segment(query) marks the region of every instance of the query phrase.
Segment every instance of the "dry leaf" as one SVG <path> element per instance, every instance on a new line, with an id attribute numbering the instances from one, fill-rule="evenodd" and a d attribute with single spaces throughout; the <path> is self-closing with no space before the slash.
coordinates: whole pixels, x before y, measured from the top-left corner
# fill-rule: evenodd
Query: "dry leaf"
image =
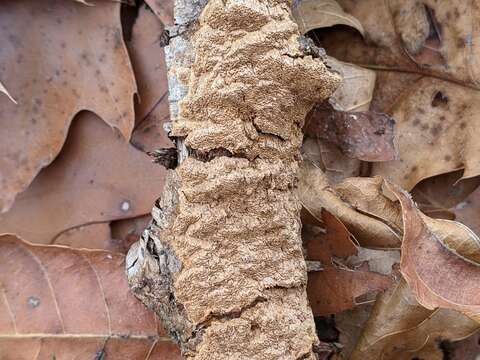
<path id="1" fill-rule="evenodd" d="M 0 22 L 2 26 L 0 41 L 3 45 L 0 49 L 0 78 L 9 85 L 9 91 L 19 104 L 13 104 L 7 97 L 0 97 L 2 128 L 0 139 L 0 211 L 5 211 L 11 206 L 16 195 L 27 187 L 40 170 L 57 156 L 65 140 L 71 120 L 77 112 L 83 109 L 94 111 L 109 124 L 119 129 L 125 138 L 129 138 L 133 125 L 133 95 L 136 90 L 135 83 L 123 41 L 119 14 L 121 4 L 109 1 L 99 1 L 92 8 L 72 1 L 54 0 L 46 2 L 29 0 L 25 1 L 1 1 Z"/>
<path id="2" fill-rule="evenodd" d="M 394 230 L 398 234 L 402 234 L 403 230 L 402 215 L 401 210 L 398 204 L 385 195 L 383 185 L 384 180 L 380 177 L 364 178 L 354 178 L 346 179 L 342 182 L 335 185 L 335 189 L 341 198 L 362 214 L 367 214 L 380 220 Z"/>
<path id="3" fill-rule="evenodd" d="M 295 0 L 292 7 L 292 14 L 299 27 L 299 31 L 304 34 L 313 29 L 328 27 L 341 24 L 356 28 L 362 35 L 364 32 L 362 25 L 355 17 L 344 12 L 341 6 L 334 0 Z"/>
<path id="4" fill-rule="evenodd" d="M 476 24 L 480 9 L 477 1 L 469 2 L 442 1 L 428 0 L 420 2 L 415 0 L 395 0 L 387 2 L 379 0 L 338 0 L 345 11 L 358 19 L 365 29 L 365 40 L 354 31 L 331 34 L 320 39 L 330 55 L 347 62 L 362 64 L 383 70 L 415 72 L 479 86 L 479 68 L 478 56 L 479 46 L 475 40 L 479 30 Z"/>
<path id="5" fill-rule="evenodd" d="M 129 52 L 138 88 L 138 96 L 139 100 L 135 112 L 137 123 L 142 121 L 154 108 L 162 99 L 167 97 L 168 88 L 167 75 L 164 50 L 159 44 L 159 35 L 164 31 L 164 26 L 148 8 L 141 6 L 132 29 L 131 40 L 126 42 Z"/>
<path id="6" fill-rule="evenodd" d="M 403 98 L 410 93 L 412 84 L 415 84 L 419 79 L 423 77 L 421 74 L 415 73 L 411 73 L 383 71 L 376 71 L 376 85 L 372 96 L 371 109 L 378 112 L 383 112 L 391 115 L 392 111 L 398 100 Z"/>
<path id="7" fill-rule="evenodd" d="M 395 122 L 392 118 L 384 114 L 369 111 L 359 112 L 353 112 L 337 111 L 328 101 L 321 104 L 317 104 L 307 116 L 304 130 L 310 137 L 317 137 L 335 144 L 344 154 L 350 157 L 366 161 L 386 161 L 396 159 L 397 155 L 394 144 L 394 138 L 393 129 Z"/>
<path id="8" fill-rule="evenodd" d="M 358 304 L 357 299 L 361 296 L 384 290 L 391 285 L 391 279 L 387 276 L 370 271 L 367 262 L 356 262 L 355 266 L 347 266 L 355 263 L 346 259 L 358 256 L 358 249 L 351 239 L 351 235 L 342 223 L 328 211 L 322 210 L 322 218 L 326 229 L 317 233 L 314 229 L 305 229 L 304 238 L 307 242 L 307 260 L 319 261 L 322 265 L 321 271 L 309 271 L 307 291 L 311 307 L 315 316 L 333 314 L 352 308 Z"/>
<path id="9" fill-rule="evenodd" d="M 480 325 L 466 316 L 452 310 L 441 309 L 433 310 L 426 309 L 419 305 L 410 291 L 405 281 L 401 280 L 398 284 L 379 296 L 369 319 L 350 359 L 355 360 L 410 360 L 416 358 L 428 360 L 443 360 L 443 354 L 436 345 L 442 340 L 457 340 L 467 337 L 477 330 Z"/>
<path id="10" fill-rule="evenodd" d="M 446 220 L 432 219 L 420 213 L 406 193 L 395 187 L 394 193 L 402 202 L 403 229 L 399 219 L 400 213 L 398 206 L 382 194 L 382 178 L 351 178 L 337 185 L 336 189 L 343 199 L 351 204 L 358 210 L 365 214 L 376 216 L 381 219 L 393 229 L 404 233 L 404 240 L 402 244 L 402 273 L 406 276 L 409 283 L 414 289 L 422 304 L 430 308 L 438 306 L 467 311 L 470 307 L 477 312 L 475 282 L 480 279 L 480 268 L 476 263 L 480 263 L 480 240 L 472 231 L 462 224 Z M 461 291 L 451 287 L 452 278 Z M 442 296 L 442 301 L 435 303 L 437 296 Z M 392 191 L 391 185 L 387 188 Z"/>
<path id="11" fill-rule="evenodd" d="M 452 210 L 454 212 L 456 220 L 464 224 L 474 231 L 476 234 L 480 234 L 480 224 L 478 220 L 478 215 L 480 212 L 480 190 L 477 189 L 466 199 L 460 203 L 455 206 Z"/>
<path id="12" fill-rule="evenodd" d="M 475 138 L 477 129 L 475 113 L 477 91 L 465 86 L 478 86 L 479 65 L 475 55 L 478 51 L 478 44 L 473 40 L 477 31 L 474 20 L 479 8 L 477 2 L 465 3 L 442 1 L 394 1 L 386 2 L 375 0 L 359 1 L 341 0 L 340 4 L 348 12 L 359 19 L 365 28 L 365 40 L 353 31 L 347 30 L 317 32 L 316 37 L 329 54 L 339 59 L 378 70 L 379 85 L 375 93 L 373 103 L 375 110 L 388 111 L 398 122 L 397 130 L 399 145 L 400 160 L 386 164 L 374 164 L 372 173 L 387 177 L 408 190 L 424 178 L 466 167 L 464 178 L 478 175 Z"/>
<path id="13" fill-rule="evenodd" d="M 305 160 L 300 167 L 299 176 L 298 195 L 302 204 L 306 210 L 316 218 L 321 220 L 321 212 L 323 207 L 342 221 L 361 246 L 379 248 L 397 248 L 400 246 L 401 236 L 396 229 L 386 224 L 384 220 L 376 216 L 361 212 L 356 211 L 348 202 L 342 200 L 340 196 L 330 185 L 326 177 L 320 168 L 314 165 L 311 161 Z"/>
<path id="14" fill-rule="evenodd" d="M 476 155 L 480 150 L 480 143 L 476 140 L 480 134 L 480 125 L 477 114 L 480 110 L 475 108 L 480 101 L 477 91 L 433 78 L 424 78 L 413 84 L 408 93 L 398 103 L 391 112 L 397 122 L 396 131 L 400 158 L 396 161 L 373 164 L 372 175 L 380 175 L 409 190 L 422 180 L 429 177 L 459 169 L 465 167 L 463 178 L 469 178 L 480 174 L 480 158 Z"/>
<path id="15" fill-rule="evenodd" d="M 144 0 L 162 22 L 165 26 L 170 26 L 174 25 L 174 0 Z"/>
<path id="16" fill-rule="evenodd" d="M 82 359 L 181 359 L 177 349 L 159 329 L 159 325 L 154 315 L 143 307 L 130 292 L 124 274 L 124 255 L 102 251 L 77 250 L 58 246 L 42 246 L 30 244 L 9 235 L 0 237 L 0 353 L 3 359 L 28 360 L 35 359 L 55 359 L 59 360 Z"/>
<path id="17" fill-rule="evenodd" d="M 17 102 L 15 100 L 9 93 L 2 83 L 0 81 L 0 92 L 5 94 L 13 103 L 17 104 Z"/>
<path id="18" fill-rule="evenodd" d="M 114 252 L 125 253 L 128 251 L 130 243 L 128 243 L 122 239 L 118 238 L 112 238 L 110 229 L 110 225 L 107 221 L 100 223 L 94 223 L 80 226 L 69 229 L 57 235 L 50 243 L 52 244 L 68 246 L 74 248 L 101 249 Z"/>
<path id="19" fill-rule="evenodd" d="M 375 85 L 375 72 L 371 70 L 366 69 L 353 65 L 341 62 L 329 57 L 328 64 L 342 75 L 343 81 L 332 96 L 336 107 L 340 107 L 346 111 L 363 111 L 368 110 Z M 302 150 L 306 157 L 322 169 L 331 183 L 336 183 L 348 177 L 356 176 L 360 176 L 361 162 L 357 159 L 352 158 L 345 155 L 333 144 L 318 138 L 312 139 L 307 136 L 304 140 Z"/>
<path id="20" fill-rule="evenodd" d="M 357 159 L 348 157 L 342 153 L 336 145 L 324 140 L 316 138 L 305 137 L 302 146 L 302 153 L 304 158 L 310 161 L 322 170 L 330 183 L 335 184 L 349 177 L 358 176 L 360 175 L 361 167 L 361 161 Z"/>
<path id="21" fill-rule="evenodd" d="M 444 220 L 432 220 L 421 214 L 408 194 L 395 185 L 387 182 L 387 187 L 392 191 L 401 203 L 403 216 L 404 234 L 402 245 L 401 272 L 421 305 L 429 309 L 433 309 L 438 307 L 452 309 L 462 312 L 475 319 L 480 320 L 480 266 L 480 242 L 474 233 L 461 224 Z"/>
<path id="22" fill-rule="evenodd" d="M 458 342 L 445 344 L 449 355 L 451 360 L 478 360 L 478 356 L 480 355 L 480 331 L 477 331 L 475 334 L 463 340 Z"/>
<path id="23" fill-rule="evenodd" d="M 173 147 L 173 143 L 168 137 L 164 125 L 168 124 L 170 118 L 169 111 L 168 94 L 165 94 L 148 114 L 141 120 L 137 124 L 131 139 L 131 144 L 137 148 L 145 152 L 151 152 L 160 148 L 169 148 Z"/>
<path id="24" fill-rule="evenodd" d="M 148 212 L 163 187 L 165 170 L 152 162 L 146 154 L 137 150 L 129 144 L 117 133 L 93 114 L 83 111 L 73 123 L 68 138 L 60 155 L 50 166 L 43 170 L 28 189 L 18 197 L 12 209 L 0 216 L 0 228 L 2 233 L 10 233 L 18 235 L 28 241 L 39 243 L 50 243 L 56 235 L 68 229 L 94 222 L 102 222 L 142 215 Z"/>
<path id="25" fill-rule="evenodd" d="M 339 333 L 339 337 L 338 341 L 341 345 L 338 358 L 343 360 L 350 359 L 350 357 L 366 323 L 369 318 L 373 308 L 373 303 L 360 304 L 354 308 L 335 315 L 335 326 Z"/>
<path id="26" fill-rule="evenodd" d="M 477 189 L 480 184 L 480 177 L 474 177 L 460 181 L 463 170 L 453 172 L 440 175 L 426 179 L 417 184 L 412 191 L 412 197 L 421 211 L 433 218 L 444 218 L 452 220 L 456 220 L 456 211 L 465 208 L 469 203 L 468 197 Z M 468 226 L 476 224 L 471 221 L 469 222 L 459 221 Z M 472 227 L 472 231 L 478 232 Z"/>
<path id="27" fill-rule="evenodd" d="M 160 46 L 158 36 L 163 32 L 163 25 L 149 9 L 141 7 L 132 30 L 132 38 L 127 44 L 132 60 L 133 68 L 136 76 L 139 92 L 139 101 L 136 105 L 136 124 L 132 136 L 131 142 L 134 146 L 143 151 L 152 151 L 159 148 L 167 148 L 173 146 L 163 126 L 169 120 L 168 91 L 167 72 L 164 51 Z"/>
<path id="28" fill-rule="evenodd" d="M 333 70 L 338 72 L 341 74 L 343 81 L 332 96 L 336 106 L 340 106 L 343 111 L 368 111 L 371 101 L 372 101 L 376 78 L 376 73 L 372 70 L 363 68 L 355 65 L 339 61 L 331 57 L 328 57 L 327 63 Z"/>

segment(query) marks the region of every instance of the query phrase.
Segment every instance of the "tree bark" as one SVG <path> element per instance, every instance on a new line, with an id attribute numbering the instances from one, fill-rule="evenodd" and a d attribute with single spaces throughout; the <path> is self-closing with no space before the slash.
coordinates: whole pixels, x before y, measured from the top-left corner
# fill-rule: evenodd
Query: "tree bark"
<path id="1" fill-rule="evenodd" d="M 169 173 L 164 192 L 152 211 L 153 221 L 140 240 L 130 250 L 127 259 L 127 273 L 132 290 L 141 301 L 159 315 L 168 332 L 180 344 L 184 357 L 194 359 L 314 359 L 322 349 L 315 333 L 315 326 L 306 295 L 307 276 L 300 235 L 300 204 L 294 192 L 296 186 L 304 117 L 314 104 L 330 96 L 340 81 L 339 76 L 329 71 L 318 55 L 306 55 L 296 25 L 290 17 L 290 0 L 209 0 L 176 0 L 175 9 L 176 28 L 170 30 L 172 38 L 166 52 L 167 56 L 172 124 L 169 135 L 176 137 L 180 165 Z"/>

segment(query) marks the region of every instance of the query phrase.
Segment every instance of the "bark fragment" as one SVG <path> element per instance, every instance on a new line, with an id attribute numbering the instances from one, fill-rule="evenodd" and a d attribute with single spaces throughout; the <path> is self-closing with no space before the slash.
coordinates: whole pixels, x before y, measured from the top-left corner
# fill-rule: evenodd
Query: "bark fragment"
<path id="1" fill-rule="evenodd" d="M 185 357 L 199 359 L 314 359 L 318 345 L 313 318 L 306 296 L 306 267 L 302 252 L 300 233 L 300 204 L 293 191 L 296 186 L 303 120 L 314 103 L 328 97 L 339 83 L 339 76 L 330 72 L 321 60 L 302 54 L 297 27 L 290 17 L 290 2 L 286 0 L 211 0 L 203 11 L 198 24 L 194 21 L 205 2 L 177 0 L 176 24 L 183 29 L 166 50 L 169 67 L 170 104 L 173 120 L 170 135 L 177 138 L 179 166 L 170 174 L 162 197 L 153 209 L 153 222 L 139 242 L 133 246 L 128 255 L 127 269 L 130 285 L 138 298 L 158 313 L 168 331 L 180 344 Z"/>

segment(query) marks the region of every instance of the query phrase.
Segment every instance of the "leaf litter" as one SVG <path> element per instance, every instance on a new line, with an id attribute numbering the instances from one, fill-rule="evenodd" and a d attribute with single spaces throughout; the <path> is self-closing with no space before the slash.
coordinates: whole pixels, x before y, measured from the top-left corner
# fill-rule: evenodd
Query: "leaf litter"
<path id="1" fill-rule="evenodd" d="M 303 236 L 309 273 L 308 294 L 322 341 L 330 341 L 337 350 L 331 359 L 446 359 L 476 359 L 480 310 L 478 290 L 480 251 L 478 212 L 480 201 L 476 140 L 478 73 L 476 34 L 477 1 L 466 3 L 439 1 L 400 1 L 306 0 L 294 2 L 293 12 L 301 31 L 327 50 L 326 62 L 345 79 L 328 104 L 319 104 L 306 120 L 304 146 L 297 193 L 302 204 Z M 162 189 L 165 170 L 150 161 L 145 153 L 172 146 L 163 125 L 169 122 L 168 98 L 164 54 L 159 41 L 166 27 L 173 25 L 173 1 L 149 1 L 138 7 L 130 38 L 123 38 L 119 3 L 106 1 L 51 2 L 45 8 L 31 2 L 3 2 L 6 31 L 0 51 L 0 71 L 1 87 L 2 117 L 16 119 L 5 126 L 0 175 L 2 190 L 0 223 L 3 275 L 0 287 L 0 351 L 9 354 L 15 348 L 17 358 L 103 358 L 110 355 L 134 359 L 180 358 L 177 347 L 169 341 L 157 320 L 129 295 L 123 273 L 123 254 L 150 221 L 149 210 Z M 21 24 L 36 23 L 40 31 L 27 33 Z M 330 339 L 322 338 L 321 322 L 329 324 Z M 20 79 L 12 67 L 26 69 Z M 89 310 L 83 309 L 86 295 L 91 301 Z M 90 59 L 92 74 L 87 65 L 74 66 Z"/>

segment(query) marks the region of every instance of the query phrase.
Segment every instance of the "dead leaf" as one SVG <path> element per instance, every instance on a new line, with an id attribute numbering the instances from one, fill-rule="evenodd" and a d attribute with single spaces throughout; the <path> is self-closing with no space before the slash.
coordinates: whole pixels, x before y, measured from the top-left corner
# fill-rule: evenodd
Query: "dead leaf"
<path id="1" fill-rule="evenodd" d="M 346 12 L 358 19 L 365 29 L 364 39 L 353 31 L 343 31 L 323 37 L 317 33 L 328 54 L 340 60 L 383 70 L 401 71 L 413 73 L 421 73 L 470 85 L 479 86 L 479 68 L 478 58 L 479 45 L 474 40 L 478 35 L 479 28 L 476 24 L 480 9 L 477 2 L 455 2 L 444 0 L 440 1 L 428 0 L 421 2 L 414 0 L 397 0 L 386 2 L 378 0 L 357 1 L 353 0 L 339 0 L 340 4 Z"/>
<path id="2" fill-rule="evenodd" d="M 421 74 L 415 73 L 409 73 L 389 71 L 376 71 L 376 85 L 373 93 L 371 105 L 371 110 L 379 112 L 383 112 L 391 115 L 393 109 L 398 101 L 407 96 L 411 91 L 411 86 L 416 83 L 419 79 L 423 77 Z"/>
<path id="3" fill-rule="evenodd" d="M 368 177 L 346 179 L 342 182 L 335 185 L 335 189 L 341 198 L 358 211 L 376 218 L 380 220 L 394 230 L 398 234 L 402 234 L 403 230 L 403 226 L 401 209 L 396 202 L 392 200 L 384 194 L 383 179 L 380 177 L 366 178 Z"/>
<path id="4" fill-rule="evenodd" d="M 9 93 L 2 83 L 0 81 L 0 92 L 5 94 L 13 103 L 17 104 L 17 102 Z"/>
<path id="5" fill-rule="evenodd" d="M 340 352 L 338 359 L 344 360 L 349 359 L 366 323 L 369 318 L 373 308 L 373 303 L 360 304 L 354 308 L 335 315 L 335 326 L 339 333 L 339 337 L 338 341 L 341 345 Z"/>
<path id="6" fill-rule="evenodd" d="M 32 242 L 47 244 L 51 242 L 55 236 L 68 229 L 95 222 L 103 222 L 142 215 L 148 213 L 163 187 L 165 171 L 162 167 L 152 163 L 148 156 L 132 147 L 117 133 L 93 114 L 83 111 L 72 124 L 70 133 L 61 153 L 54 162 L 40 173 L 29 188 L 17 198 L 11 210 L 0 216 L 0 228 L 2 233 L 12 233 Z"/>
<path id="7" fill-rule="evenodd" d="M 412 197 L 421 211 L 427 215 L 434 218 L 444 218 L 452 220 L 456 220 L 456 213 L 457 205 L 459 210 L 463 208 L 467 205 L 467 198 L 477 189 L 480 184 L 480 177 L 475 177 L 459 181 L 462 176 L 462 170 L 456 171 L 436 176 L 426 179 L 417 184 L 412 191 Z M 465 223 L 460 221 L 468 226 L 475 225 L 474 222 Z M 448 217 L 443 217 L 448 214 Z"/>
<path id="8" fill-rule="evenodd" d="M 351 360 L 376 360 L 380 359 L 389 360 L 410 360 L 416 358 L 432 360 L 443 360 L 443 354 L 436 345 L 442 340 L 456 340 L 464 338 L 475 332 L 480 325 L 466 316 L 452 310 L 441 309 L 429 310 L 419 305 L 406 283 L 402 280 L 388 291 L 379 296 L 369 319 L 351 357 Z"/>
<path id="9" fill-rule="evenodd" d="M 452 360 L 477 360 L 480 353 L 480 333 L 478 330 L 475 334 L 463 340 L 457 342 L 445 344 L 449 355 Z"/>
<path id="10" fill-rule="evenodd" d="M 431 220 L 421 214 L 408 194 L 395 185 L 387 183 L 388 189 L 393 192 L 400 202 L 402 207 L 404 230 L 404 236 L 402 244 L 401 271 L 415 296 L 421 305 L 429 309 L 441 308 L 454 309 L 480 321 L 480 297 L 478 284 L 480 283 L 480 263 L 476 262 L 480 255 L 480 242 L 473 232 L 461 224 L 444 220 Z"/>
<path id="11" fill-rule="evenodd" d="M 159 328 L 159 324 L 154 315 L 143 307 L 130 292 L 124 273 L 124 255 L 102 251 L 77 250 L 65 247 L 33 245 L 9 235 L 0 237 L 0 315 L 0 352 L 5 359 L 27 360 L 34 359 L 101 359 L 105 358 L 126 359 L 181 359 L 178 350 Z"/>
<path id="12" fill-rule="evenodd" d="M 330 31 L 323 30 L 315 33 L 314 37 L 327 51 L 330 55 L 342 60 L 377 70 L 379 83 L 374 95 L 373 106 L 376 110 L 386 111 L 396 119 L 400 159 L 387 164 L 374 164 L 372 174 L 387 177 L 409 191 L 422 179 L 466 167 L 464 178 L 477 176 L 479 167 L 476 154 L 476 105 L 477 90 L 470 87 L 478 87 L 479 66 L 475 56 L 478 51 L 478 44 L 473 40 L 478 30 L 474 19 L 479 9 L 477 2 L 459 4 L 446 1 L 396 1 L 385 2 L 374 0 L 361 1 L 341 0 L 340 5 L 358 19 L 365 27 L 365 39 L 347 28 Z"/>
<path id="13" fill-rule="evenodd" d="M 362 265 L 360 264 L 368 263 L 370 271 L 381 274 L 385 275 L 392 276 L 394 268 L 396 269 L 400 262 L 400 251 L 396 250 L 378 250 L 361 247 L 357 247 L 357 254 L 349 257 L 345 263 L 348 267 L 356 268 Z"/>
<path id="14" fill-rule="evenodd" d="M 71 120 L 77 112 L 83 109 L 94 111 L 110 125 L 118 128 L 125 138 L 129 138 L 133 127 L 133 95 L 136 91 L 135 82 L 123 40 L 119 15 L 120 3 L 101 0 L 91 7 L 71 1 L 55 0 L 47 2 L 29 1 L 1 1 L 0 22 L 2 26 L 0 56 L 0 77 L 9 87 L 9 92 L 17 100 L 18 106 L 5 97 L 0 98 L 2 129 L 0 140 L 0 211 L 6 211 L 11 206 L 16 195 L 27 187 L 40 170 L 51 162 L 59 152 L 65 140 Z"/>
<path id="15" fill-rule="evenodd" d="M 107 221 L 100 223 L 95 223 L 83 225 L 66 230 L 55 236 L 53 240 L 49 243 L 54 244 L 68 246 L 74 248 L 99 249 L 115 252 L 124 253 L 128 251 L 130 243 L 128 243 L 118 238 L 112 238 L 110 229 L 110 225 Z"/>
<path id="16" fill-rule="evenodd" d="M 375 73 L 376 72 L 353 65 L 341 62 L 329 57 L 328 62 L 331 67 L 342 75 L 343 81 L 332 96 L 336 105 L 346 111 L 356 110 L 361 111 L 368 110 L 375 85 Z M 359 176 L 361 169 L 361 162 L 357 159 L 352 158 L 345 155 L 333 144 L 318 138 L 312 139 L 307 136 L 303 141 L 302 150 L 308 159 L 314 162 L 317 166 L 321 167 L 327 177 L 331 183 L 336 183 L 348 177 Z"/>
<path id="17" fill-rule="evenodd" d="M 455 220 L 459 221 L 467 226 L 478 235 L 480 235 L 480 224 L 478 220 L 478 215 L 480 212 L 480 189 L 476 189 L 470 196 L 460 203 L 455 206 L 452 210 L 455 215 Z"/>
<path id="18" fill-rule="evenodd" d="M 376 78 L 376 74 L 374 71 L 351 64 L 339 61 L 331 57 L 328 57 L 327 64 L 335 71 L 339 72 L 342 77 L 342 82 L 332 96 L 335 102 L 335 105 L 341 107 L 342 110 L 347 111 L 368 111 L 371 101 L 372 101 Z"/>
<path id="19" fill-rule="evenodd" d="M 317 137 L 335 144 L 346 155 L 350 157 L 366 161 L 386 161 L 396 159 L 397 155 L 394 144 L 394 137 L 393 130 L 395 122 L 392 118 L 384 114 L 369 111 L 359 112 L 353 112 L 337 111 L 328 101 L 321 104 L 317 104 L 307 116 L 304 132 L 313 137 Z"/>
<path id="20" fill-rule="evenodd" d="M 361 34 L 365 34 L 362 25 L 355 17 L 344 12 L 341 6 L 334 0 L 297 0 L 293 3 L 292 10 L 292 15 L 299 26 L 299 30 L 302 35 L 313 29 L 328 27 L 341 24 L 356 28 Z"/>
<path id="21" fill-rule="evenodd" d="M 164 126 L 168 124 L 170 119 L 169 112 L 168 96 L 166 95 L 160 99 L 158 104 L 138 123 L 132 135 L 131 142 L 136 148 L 145 152 L 151 152 L 161 148 L 169 148 L 173 147 L 173 143 L 168 137 Z"/>
<path id="22" fill-rule="evenodd" d="M 368 262 L 361 262 L 349 267 L 355 263 L 346 259 L 358 255 L 358 247 L 352 242 L 350 233 L 340 221 L 327 211 L 322 210 L 322 218 L 326 230 L 318 232 L 306 229 L 304 233 L 304 239 L 307 243 L 307 260 L 320 261 L 323 269 L 309 272 L 307 290 L 309 301 L 315 316 L 333 314 L 352 308 L 357 305 L 357 298 L 364 295 L 379 292 L 391 286 L 391 278 L 387 276 L 376 273 L 369 270 Z"/>
<path id="23" fill-rule="evenodd" d="M 381 219 L 392 228 L 404 233 L 404 239 L 402 245 L 402 272 L 418 297 L 421 304 L 431 309 L 439 306 L 456 309 L 476 316 L 478 294 L 475 282 L 479 280 L 480 272 L 480 240 L 472 231 L 462 224 L 446 220 L 432 219 L 420 213 L 406 193 L 395 187 L 394 193 L 402 204 L 403 229 L 399 219 L 399 210 L 394 203 L 382 194 L 382 178 L 359 178 L 357 179 L 348 179 L 336 186 L 337 191 L 343 199 L 365 214 L 376 216 Z M 454 289 L 451 285 L 452 280 L 457 285 Z M 393 184 L 387 187 L 392 192 Z"/>
<path id="24" fill-rule="evenodd" d="M 411 86 L 409 93 L 405 95 L 392 111 L 392 115 L 398 123 L 396 127 L 400 160 L 384 163 L 373 164 L 372 175 L 380 175 L 410 191 L 422 179 L 464 168 L 463 178 L 468 178 L 480 175 L 480 158 L 476 155 L 480 150 L 480 146 L 476 138 L 480 135 L 477 113 L 480 109 L 475 109 L 480 101 L 478 92 L 458 85 L 431 78 L 423 78 Z"/>
<path id="25" fill-rule="evenodd" d="M 400 245 L 401 234 L 393 228 L 385 223 L 385 220 L 376 216 L 357 211 L 347 202 L 342 200 L 340 196 L 330 185 L 326 177 L 320 168 L 314 165 L 311 161 L 306 160 L 302 162 L 299 173 L 298 195 L 301 202 L 305 209 L 317 219 L 321 219 L 321 212 L 323 207 L 342 221 L 361 246 L 379 248 L 398 248 Z"/>
<path id="26" fill-rule="evenodd" d="M 135 110 L 137 123 L 142 121 L 155 107 L 161 100 L 168 97 L 168 85 L 164 49 L 158 45 L 158 38 L 165 28 L 162 23 L 147 7 L 141 6 L 132 29 L 131 40 L 126 42 L 129 52 L 138 88 L 138 96 L 139 100 Z"/>
<path id="27" fill-rule="evenodd" d="M 144 0 L 162 22 L 165 26 L 170 26 L 174 25 L 174 0 Z"/>
<path id="28" fill-rule="evenodd" d="M 141 7 L 133 27 L 131 40 L 127 43 L 137 81 L 139 91 L 139 101 L 136 105 L 136 124 L 132 135 L 131 142 L 134 146 L 143 151 L 153 151 L 159 148 L 165 148 L 173 146 L 163 126 L 170 118 L 169 114 L 167 73 L 164 50 L 159 45 L 158 35 L 163 32 L 163 25 L 151 11 L 145 7 Z"/>
<path id="29" fill-rule="evenodd" d="M 322 170 L 330 183 L 335 184 L 349 177 L 359 176 L 361 169 L 361 162 L 357 159 L 348 157 L 342 153 L 336 145 L 324 140 L 316 138 L 305 137 L 302 146 L 302 153 L 304 157 L 313 163 Z"/>

